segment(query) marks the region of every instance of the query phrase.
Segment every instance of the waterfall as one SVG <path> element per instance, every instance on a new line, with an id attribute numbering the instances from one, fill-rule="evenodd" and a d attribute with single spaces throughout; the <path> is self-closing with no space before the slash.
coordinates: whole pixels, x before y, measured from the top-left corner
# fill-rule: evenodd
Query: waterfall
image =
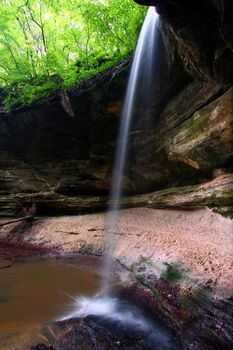
<path id="1" fill-rule="evenodd" d="M 105 236 L 105 242 L 107 259 L 105 263 L 103 276 L 104 276 L 103 288 L 108 287 L 110 280 L 110 272 L 111 258 L 113 255 L 116 247 L 118 234 L 120 201 L 121 201 L 127 153 L 129 135 L 132 119 L 134 114 L 137 95 L 139 91 L 143 94 L 143 99 L 140 95 L 140 104 L 150 106 L 152 97 L 151 93 L 152 89 L 153 72 L 155 51 L 155 35 L 157 29 L 158 15 L 156 12 L 154 7 L 150 7 L 145 18 L 139 37 L 129 77 L 123 109 L 117 143 L 110 196 L 110 204 L 107 216 L 107 228 Z"/>
<path id="2" fill-rule="evenodd" d="M 102 286 L 100 293 L 93 297 L 82 297 L 73 298 L 73 312 L 62 316 L 61 320 L 67 319 L 71 317 L 85 317 L 89 315 L 94 315 L 110 321 L 119 322 L 128 327 L 128 326 L 142 330 L 150 334 L 150 342 L 151 346 L 167 348 L 170 343 L 168 334 L 156 323 L 152 323 L 142 315 L 133 307 L 117 298 L 113 298 L 111 294 L 109 294 L 112 280 L 111 276 L 113 256 L 116 247 L 119 228 L 119 223 L 120 217 L 119 212 L 121 199 L 123 191 L 123 185 L 130 129 L 135 110 L 135 106 L 143 110 L 151 106 L 153 95 L 153 71 L 155 64 L 155 58 L 157 47 L 156 38 L 158 17 L 154 7 L 150 7 L 141 30 L 134 57 L 130 73 L 122 115 L 117 144 L 115 160 L 112 181 L 110 206 L 107 216 L 107 229 L 105 233 L 106 259 L 104 259 Z"/>

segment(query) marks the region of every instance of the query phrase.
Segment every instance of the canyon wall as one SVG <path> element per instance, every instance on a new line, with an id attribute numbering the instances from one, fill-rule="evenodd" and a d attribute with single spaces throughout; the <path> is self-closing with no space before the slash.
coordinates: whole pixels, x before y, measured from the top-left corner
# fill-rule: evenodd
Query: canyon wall
<path id="1" fill-rule="evenodd" d="M 230 1 L 218 0 L 207 1 L 157 0 L 146 1 L 140 0 L 140 4 L 155 5 L 160 15 L 160 32 L 156 36 L 157 43 L 152 106 L 144 108 L 137 104 L 129 142 L 129 155 L 124 185 L 125 195 L 131 196 L 122 202 L 126 206 L 147 205 L 157 207 L 180 207 L 184 208 L 210 206 L 227 215 L 232 215 L 233 106 L 233 44 L 232 5 Z M 57 214 L 76 213 L 99 210 L 106 208 L 110 185 L 115 146 L 125 90 L 131 62 L 130 56 L 125 61 L 64 94 L 52 96 L 29 107 L 20 108 L 9 114 L 0 113 L 0 215 L 16 215 L 35 200 L 39 214 Z M 141 95 L 145 94 L 142 88 Z"/>

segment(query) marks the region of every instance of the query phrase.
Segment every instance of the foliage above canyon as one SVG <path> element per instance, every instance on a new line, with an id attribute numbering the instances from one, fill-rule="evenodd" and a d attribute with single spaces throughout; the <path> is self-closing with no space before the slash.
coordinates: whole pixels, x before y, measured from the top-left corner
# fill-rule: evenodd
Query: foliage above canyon
<path id="1" fill-rule="evenodd" d="M 42 98 L 61 88 L 68 88 L 111 66 L 134 49 L 146 9 L 139 6 L 130 0 L 117 1 L 113 0 L 1 0 L 0 34 L 0 86 L 4 88 L 4 102 L 6 111 L 19 104 L 30 104 L 38 98 Z"/>

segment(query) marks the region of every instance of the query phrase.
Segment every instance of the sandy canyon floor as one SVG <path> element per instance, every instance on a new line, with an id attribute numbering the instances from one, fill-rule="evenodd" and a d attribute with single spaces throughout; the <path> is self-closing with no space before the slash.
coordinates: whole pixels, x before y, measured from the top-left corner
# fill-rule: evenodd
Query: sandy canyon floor
<path id="1" fill-rule="evenodd" d="M 161 274 L 166 268 L 167 264 L 175 264 L 180 267 L 185 275 L 191 283 L 207 285 L 213 289 L 216 297 L 229 297 L 233 295 L 233 221 L 207 209 L 201 209 L 193 211 L 147 209 L 142 208 L 122 210 L 120 213 L 118 231 L 111 234 L 111 239 L 115 241 L 114 257 L 126 266 L 131 267 L 141 259 L 148 262 L 154 273 Z M 55 247 L 63 252 L 102 253 L 108 249 L 109 241 L 106 237 L 107 222 L 105 213 L 85 215 L 40 218 L 23 234 L 23 241 L 35 244 L 44 244 L 48 247 Z M 10 231 L 14 232 L 15 223 L 1 227 L 0 237 L 6 236 Z"/>

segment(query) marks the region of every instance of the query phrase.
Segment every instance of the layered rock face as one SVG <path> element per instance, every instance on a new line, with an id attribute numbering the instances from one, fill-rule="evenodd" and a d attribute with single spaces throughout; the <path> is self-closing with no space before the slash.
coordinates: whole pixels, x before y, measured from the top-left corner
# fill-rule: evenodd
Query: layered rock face
<path id="1" fill-rule="evenodd" d="M 28 196 L 30 204 L 32 194 L 47 194 L 53 197 L 53 202 L 56 208 L 56 195 L 90 196 L 107 194 L 111 176 L 110 171 L 124 90 L 128 73 L 129 59 L 117 67 L 102 74 L 70 91 L 68 98 L 69 106 L 72 110 L 73 116 L 67 113 L 67 109 L 61 96 L 53 96 L 49 99 L 37 103 L 32 106 L 16 110 L 9 115 L 1 114 L 0 123 L 0 210 L 1 214 L 11 213 L 15 207 L 17 212 L 23 207 L 21 199 L 17 200 L 15 194 Z M 113 79 L 116 74 L 118 79 Z"/>
<path id="2" fill-rule="evenodd" d="M 157 37 L 157 46 L 153 92 L 153 103 L 148 107 L 137 105 L 129 141 L 129 154 L 124 185 L 125 193 L 130 195 L 153 192 L 153 200 L 143 197 L 138 201 L 144 205 L 157 206 L 162 200 L 162 206 L 191 207 L 208 205 L 232 214 L 232 206 L 233 112 L 233 47 L 232 2 L 225 0 L 194 1 L 172 0 L 137 0 L 140 4 L 155 5 L 160 15 L 160 33 Z M 81 211 L 103 209 L 106 205 L 110 183 L 117 133 L 130 64 L 129 60 L 79 86 L 68 94 L 68 107 L 61 96 L 55 96 L 29 107 L 14 111 L 11 115 L 0 114 L 0 215 L 13 215 L 31 202 L 33 192 L 40 213 L 76 213 Z M 218 196 L 209 188 L 217 183 Z M 184 192 L 184 198 L 178 201 L 173 198 L 176 193 L 180 197 Z M 123 203 L 135 205 L 136 198 Z"/>
<path id="3" fill-rule="evenodd" d="M 154 104 L 151 111 L 153 117 L 151 138 L 145 137 L 145 151 L 139 146 L 134 162 L 141 165 L 137 167 L 152 180 L 154 189 L 163 191 L 154 192 L 152 201 L 148 200 L 153 207 L 182 206 L 182 200 L 185 207 L 201 205 L 206 204 L 228 212 L 232 212 L 232 200 L 231 195 L 233 186 L 231 182 L 233 147 L 233 93 L 232 89 L 233 77 L 233 48 L 231 35 L 233 28 L 230 14 L 233 14 L 233 3 L 227 0 L 213 1 L 153 0 L 138 0 L 140 4 L 155 6 L 157 11 L 160 15 L 160 27 L 165 48 L 166 64 L 166 73 L 159 82 L 158 87 L 154 92 Z M 203 184 L 209 188 L 214 187 L 209 195 L 203 188 Z M 155 63 L 160 68 L 161 55 Z M 221 191 L 217 189 L 215 184 L 221 185 Z M 133 198 L 134 204 L 141 197 Z M 140 132 L 136 144 L 140 144 Z M 188 199 L 187 193 L 193 197 Z M 163 105 L 159 104 L 163 98 Z"/>

